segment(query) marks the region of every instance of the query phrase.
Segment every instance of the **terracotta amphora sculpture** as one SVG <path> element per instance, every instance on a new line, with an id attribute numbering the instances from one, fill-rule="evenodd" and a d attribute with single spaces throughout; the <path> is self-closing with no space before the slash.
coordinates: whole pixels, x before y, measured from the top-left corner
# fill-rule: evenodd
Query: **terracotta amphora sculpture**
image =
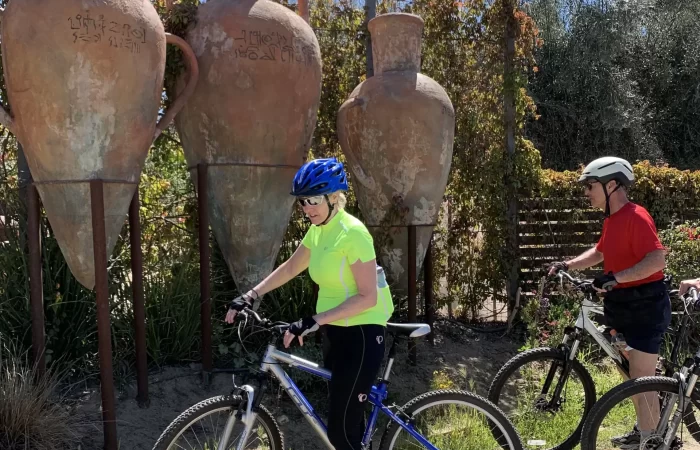
<path id="1" fill-rule="evenodd" d="M 104 179 L 104 188 L 107 252 L 111 253 L 125 220 L 148 150 L 154 139 L 169 123 L 194 89 L 198 76 L 196 60 L 189 46 L 182 39 L 166 34 L 156 11 L 149 0 L 11 0 L 2 14 L 1 31 L 3 64 L 11 115 L 2 110 L 0 120 L 21 142 L 50 223 L 71 271 L 81 284 L 92 290 L 95 282 L 89 179 Z M 188 68 L 188 84 L 158 123 L 166 56 L 166 42 L 179 46 L 183 51 Z"/>
<path id="2" fill-rule="evenodd" d="M 421 39 L 423 20 L 418 16 L 402 13 L 392 13 L 378 16 L 369 22 L 374 62 L 374 75 L 356 87 L 339 111 L 337 125 L 340 144 L 347 158 L 352 175 L 352 183 L 362 212 L 371 231 L 376 236 L 384 231 L 378 226 L 391 210 L 394 197 L 401 198 L 408 211 L 403 223 L 394 223 L 391 236 L 393 242 L 379 249 L 378 256 L 388 273 L 394 291 L 405 294 L 408 286 L 408 264 L 415 264 L 420 268 L 431 236 L 445 190 L 451 163 L 455 122 L 454 109 L 444 89 L 435 81 L 419 72 L 421 59 Z M 416 225 L 417 261 L 408 261 L 408 231 L 403 225 Z"/>
<path id="3" fill-rule="evenodd" d="M 294 174 L 303 163 L 315 128 L 321 88 L 321 59 L 319 46 L 313 31 L 305 21 L 288 8 L 268 0 L 211 0 L 199 6 L 196 25 L 185 36 L 198 58 L 201 75 L 195 93 L 175 120 L 193 177 L 197 176 L 196 164 L 208 165 L 208 182 L 209 216 L 215 238 L 222 251 L 238 288 L 243 291 L 252 287 L 272 271 L 292 210 L 294 198 L 289 195 Z"/>

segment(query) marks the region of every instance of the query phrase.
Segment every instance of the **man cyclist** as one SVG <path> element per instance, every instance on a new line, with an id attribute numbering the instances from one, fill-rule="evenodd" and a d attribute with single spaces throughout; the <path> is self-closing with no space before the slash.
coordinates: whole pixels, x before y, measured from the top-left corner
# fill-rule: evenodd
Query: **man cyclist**
<path id="1" fill-rule="evenodd" d="M 225 321 L 232 324 L 236 314 L 258 297 L 283 285 L 308 268 L 310 276 L 319 286 L 316 316 L 303 318 L 292 324 L 284 337 L 284 344 L 287 348 L 296 337 L 303 345 L 303 337 L 325 325 L 329 347 L 323 361 L 331 372 L 328 423 L 328 438 L 336 450 L 361 450 L 362 446 L 364 411 L 372 384 L 376 378 L 384 357 L 386 324 L 394 309 L 390 292 L 377 265 L 372 236 L 362 222 L 344 210 L 345 198 L 343 191 L 348 189 L 347 178 L 342 164 L 334 158 L 311 160 L 300 168 L 294 178 L 291 195 L 295 196 L 312 224 L 295 253 L 255 287 L 232 302 Z"/>
<path id="2" fill-rule="evenodd" d="M 664 281 L 665 256 L 666 252 L 658 237 L 654 221 L 644 208 L 629 201 L 626 190 L 635 182 L 632 166 L 624 159 L 613 157 L 603 157 L 593 161 L 584 170 L 578 181 L 585 185 L 585 193 L 593 207 L 604 210 L 604 221 L 601 237 L 595 246 L 573 259 L 552 264 L 549 268 L 550 275 L 562 270 L 581 270 L 603 262 L 604 272 L 594 279 L 594 285 L 599 291 L 604 292 L 604 314 L 606 325 L 624 335 L 629 353 L 630 377 L 635 378 L 655 375 L 658 353 L 663 335 L 671 320 L 671 307 L 667 287 Z M 614 446 L 624 449 L 640 448 L 640 442 L 652 433 L 659 419 L 659 402 L 652 393 L 633 397 L 638 422 L 631 432 L 611 439 Z"/>

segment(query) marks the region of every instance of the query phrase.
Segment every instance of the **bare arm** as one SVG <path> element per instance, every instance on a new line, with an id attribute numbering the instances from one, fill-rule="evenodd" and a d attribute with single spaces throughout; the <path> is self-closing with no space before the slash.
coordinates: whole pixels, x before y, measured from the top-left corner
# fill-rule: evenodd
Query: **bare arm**
<path id="1" fill-rule="evenodd" d="M 243 295 L 249 299 L 254 300 L 263 295 L 283 285 L 309 267 L 310 257 L 310 250 L 303 245 L 299 245 L 293 255 L 276 269 L 261 282 Z M 237 314 L 237 310 L 229 308 L 224 322 L 231 324 L 233 323 Z"/>
<path id="2" fill-rule="evenodd" d="M 603 254 L 597 250 L 595 246 L 580 255 L 566 262 L 571 270 L 580 270 L 597 265 L 603 261 Z"/>
<path id="3" fill-rule="evenodd" d="M 655 250 L 648 253 L 640 262 L 628 269 L 613 274 L 618 283 L 631 282 L 644 279 L 655 273 L 664 269 L 665 267 L 665 250 Z"/>
<path id="4" fill-rule="evenodd" d="M 342 303 L 336 307 L 312 317 L 320 325 L 322 325 L 354 316 L 376 305 L 377 301 L 376 259 L 372 259 L 371 261 L 365 262 L 358 261 L 350 266 L 358 288 L 358 293 L 347 299 Z"/>
<path id="5" fill-rule="evenodd" d="M 255 293 L 248 292 L 254 297 L 256 292 L 259 296 L 261 296 L 285 284 L 292 279 L 308 268 L 310 259 L 310 250 L 303 245 L 299 245 L 294 254 L 257 285 L 253 289 Z"/>

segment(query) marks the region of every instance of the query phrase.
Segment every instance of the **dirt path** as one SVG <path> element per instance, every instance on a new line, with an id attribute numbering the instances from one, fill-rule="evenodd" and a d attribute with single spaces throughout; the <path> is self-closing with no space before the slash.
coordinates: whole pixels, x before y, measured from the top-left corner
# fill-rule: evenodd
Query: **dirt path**
<path id="1" fill-rule="evenodd" d="M 457 387 L 471 391 L 484 396 L 492 378 L 503 363 L 517 351 L 517 345 L 508 339 L 494 334 L 477 334 L 465 328 L 443 322 L 436 324 L 436 340 L 434 348 L 422 339 L 418 345 L 418 366 L 409 365 L 405 344 L 400 348 L 394 367 L 390 386 L 391 400 L 401 404 L 430 389 L 433 380 L 439 383 L 452 382 Z M 205 389 L 200 382 L 199 372 L 193 368 L 171 367 L 150 376 L 150 408 L 140 409 L 135 400 L 135 387 L 131 386 L 118 394 L 117 413 L 120 450 L 150 450 L 160 434 L 177 415 L 194 404 L 206 398 L 231 392 L 231 375 L 219 374 L 214 376 L 210 388 Z M 313 435 L 312 429 L 285 395 L 279 403 L 269 394 L 265 402 L 270 408 L 280 424 L 285 437 L 285 447 L 297 450 L 322 448 Z M 81 450 L 102 449 L 102 437 L 99 388 L 89 392 L 85 392 L 79 411 L 92 422 L 90 436 L 85 439 Z M 324 410 L 323 399 L 316 399 L 312 402 L 319 412 Z M 298 375 L 295 370 L 289 370 L 290 375 L 293 379 Z"/>

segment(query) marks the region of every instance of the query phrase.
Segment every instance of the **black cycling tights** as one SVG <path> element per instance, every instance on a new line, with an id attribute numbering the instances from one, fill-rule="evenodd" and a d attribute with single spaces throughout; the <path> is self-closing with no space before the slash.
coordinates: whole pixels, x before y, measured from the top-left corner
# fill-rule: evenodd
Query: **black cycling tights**
<path id="1" fill-rule="evenodd" d="M 345 327 L 329 325 L 325 327 L 324 352 L 324 364 L 332 373 L 332 378 L 329 384 L 330 388 L 328 422 L 328 437 L 336 450 L 361 450 L 361 442 L 364 431 L 364 414 L 371 388 L 376 379 L 383 360 L 385 348 L 385 327 L 378 325 L 362 325 Z"/>

